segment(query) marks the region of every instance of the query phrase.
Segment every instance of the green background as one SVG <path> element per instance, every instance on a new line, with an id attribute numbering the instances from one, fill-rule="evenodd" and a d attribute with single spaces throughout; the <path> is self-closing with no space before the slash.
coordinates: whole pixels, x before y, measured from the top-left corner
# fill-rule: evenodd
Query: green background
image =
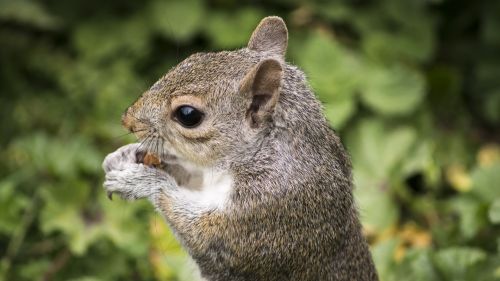
<path id="1" fill-rule="evenodd" d="M 124 109 L 171 67 L 193 52 L 242 48 L 260 19 L 267 15 L 281 15 L 289 26 L 290 39 L 287 61 L 298 65 L 306 72 L 315 91 L 325 106 L 325 113 L 346 144 L 353 159 L 356 195 L 365 229 L 381 280 L 500 280 L 500 1 L 432 0 L 270 1 L 202 0 L 148 1 L 46 0 L 0 0 L 0 251 L 0 280 L 191 280 L 192 266 L 161 219 L 145 201 L 130 203 L 107 200 L 102 188 L 103 174 L 100 165 L 105 155 L 122 145 L 135 140 L 120 127 L 120 116 Z"/>

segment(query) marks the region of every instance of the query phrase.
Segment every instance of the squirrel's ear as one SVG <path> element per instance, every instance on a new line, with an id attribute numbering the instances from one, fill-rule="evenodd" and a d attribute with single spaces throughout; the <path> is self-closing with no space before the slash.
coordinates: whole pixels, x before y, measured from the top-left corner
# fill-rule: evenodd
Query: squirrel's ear
<path id="1" fill-rule="evenodd" d="M 271 119 L 279 97 L 283 70 L 280 62 L 275 59 L 267 59 L 260 62 L 247 73 L 240 85 L 239 92 L 252 100 L 247 111 L 246 117 L 252 128 L 253 127 L 257 127 L 264 122 Z"/>
<path id="2" fill-rule="evenodd" d="M 286 52 L 288 41 L 288 33 L 287 28 L 284 21 L 280 17 L 274 16 L 263 18 L 257 27 L 252 34 L 248 44 L 248 49 L 266 53 L 278 55 L 284 57 Z"/>

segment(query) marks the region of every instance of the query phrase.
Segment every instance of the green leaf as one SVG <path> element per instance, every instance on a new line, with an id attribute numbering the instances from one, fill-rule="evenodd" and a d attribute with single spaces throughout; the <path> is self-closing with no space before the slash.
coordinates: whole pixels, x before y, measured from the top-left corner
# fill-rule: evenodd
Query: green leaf
<path id="1" fill-rule="evenodd" d="M 416 174 L 420 172 L 430 172 L 426 170 L 429 170 L 433 168 L 433 151 L 431 148 L 431 141 L 423 138 L 419 138 L 415 148 L 410 151 L 402 161 L 401 171 L 401 175 L 412 175 Z"/>
<path id="2" fill-rule="evenodd" d="M 96 148 L 83 137 L 78 136 L 74 136 L 69 140 L 49 138 L 46 134 L 40 133 L 36 133 L 25 138 L 21 138 L 15 141 L 10 148 L 10 154 L 16 168 L 31 169 L 41 174 L 49 174 L 68 179 L 74 178 L 79 171 L 94 172 L 101 171 L 101 164 L 102 156 L 96 150 Z"/>
<path id="3" fill-rule="evenodd" d="M 169 1 L 153 0 L 149 8 L 149 12 L 154 29 L 162 35 L 175 41 L 186 41 L 194 36 L 201 28 L 205 22 L 205 11 L 204 2 L 200 0 L 173 0 Z"/>
<path id="4" fill-rule="evenodd" d="M 73 182 L 71 186 L 59 187 L 41 187 L 45 204 L 41 214 L 41 228 L 44 233 L 61 232 L 64 236 L 73 253 L 80 256 L 86 253 L 89 247 L 103 238 L 110 239 L 116 246 L 129 255 L 137 257 L 146 253 L 148 240 L 143 238 L 147 236 L 147 226 L 146 222 L 140 223 L 136 220 L 131 219 L 140 208 L 145 206 L 137 203 L 133 204 L 119 200 L 109 201 L 103 192 L 99 198 L 99 202 L 103 209 L 99 209 L 93 214 L 83 209 L 88 199 L 90 190 L 89 185 L 82 182 Z"/>
<path id="5" fill-rule="evenodd" d="M 343 47 L 337 42 L 333 40 L 325 33 L 315 32 L 306 42 L 301 51 L 301 55 L 298 59 L 298 64 L 302 66 L 308 75 L 314 89 L 317 90 L 321 100 L 328 102 L 331 97 L 340 96 L 351 96 L 353 92 L 359 89 L 359 84 L 361 80 L 359 73 L 363 68 L 362 62 L 356 54 Z"/>
<path id="6" fill-rule="evenodd" d="M 312 2 L 311 5 L 314 5 L 314 10 L 321 15 L 325 17 L 334 21 L 348 21 L 353 18 L 356 12 L 352 8 L 351 6 L 344 2 L 338 1 L 334 2 L 326 2 L 318 3 Z"/>
<path id="7" fill-rule="evenodd" d="M 306 74 L 309 76 L 312 87 L 318 95 L 321 101 L 326 104 L 326 113 L 329 119 L 337 129 L 341 127 L 356 113 L 355 100 L 355 96 L 364 78 L 358 74 L 363 70 L 364 66 L 360 58 L 354 53 L 343 47 L 335 41 L 329 38 L 327 34 L 317 32 L 311 36 L 300 50 L 300 56 L 297 57 L 298 64 L 304 67 Z"/>
<path id="8" fill-rule="evenodd" d="M 16 190 L 17 186 L 12 182 L 7 180 L 0 182 L 0 233 L 8 234 L 13 234 L 21 221 L 20 218 L 24 210 L 28 204 L 28 198 L 21 193 Z"/>
<path id="9" fill-rule="evenodd" d="M 325 114 L 328 119 L 335 129 L 339 129 L 343 128 L 346 123 L 355 112 L 356 108 L 355 100 L 350 97 L 332 97 L 330 101 L 324 105 Z"/>
<path id="10" fill-rule="evenodd" d="M 216 12 L 211 13 L 207 20 L 207 23 L 204 30 L 213 43 L 214 47 L 226 49 L 229 48 L 240 48 L 246 46 L 253 30 L 264 16 L 263 12 L 254 8 L 246 8 L 233 12 Z"/>
<path id="11" fill-rule="evenodd" d="M 72 258 L 61 273 L 58 280 L 100 280 L 104 281 L 119 280 L 128 280 L 132 274 L 140 274 L 142 280 L 151 280 L 150 274 L 137 271 L 139 265 L 141 265 L 147 262 L 147 256 L 143 256 L 139 259 L 130 257 L 127 253 L 121 251 L 106 241 L 101 239 L 94 244 L 85 255 L 74 259 Z"/>
<path id="12" fill-rule="evenodd" d="M 467 238 L 471 238 L 475 236 L 479 230 L 487 224 L 486 218 L 484 217 L 483 206 L 477 199 L 466 196 L 462 196 L 451 199 L 450 206 L 454 211 L 458 213 L 460 220 L 460 229 L 463 236 Z"/>
<path id="13" fill-rule="evenodd" d="M 408 27 L 397 33 L 392 33 L 385 31 L 380 31 L 373 30 L 365 34 L 363 42 L 363 47 L 368 57 L 379 61 L 392 62 L 396 62 L 407 59 L 418 61 L 425 61 L 431 56 L 433 49 L 433 41 L 432 34 L 428 28 L 424 25 L 419 24 L 415 27 Z"/>
<path id="14" fill-rule="evenodd" d="M 394 274 L 390 280 L 399 281 L 399 280 L 412 281 L 419 281 L 423 280 L 430 281 L 441 281 L 441 279 L 433 264 L 432 255 L 431 257 L 432 252 L 428 250 L 414 249 L 407 252 L 402 262 L 393 268 Z"/>
<path id="15" fill-rule="evenodd" d="M 497 198 L 500 198 L 500 163 L 496 163 L 490 166 L 476 168 L 472 173 L 472 192 L 478 196 L 486 202 L 491 202 Z"/>
<path id="16" fill-rule="evenodd" d="M 488 118 L 492 122 L 500 123 L 500 87 L 499 87 L 484 94 L 488 96 L 488 99 L 485 99 L 483 103 L 484 116 Z M 500 73 L 500 70 L 499 72 L 496 73 Z"/>
<path id="17" fill-rule="evenodd" d="M 88 185 L 82 182 L 74 182 L 70 185 L 57 187 L 41 186 L 41 193 L 44 200 L 45 204 L 41 212 L 41 229 L 46 234 L 54 232 L 62 232 L 72 252 L 77 255 L 81 255 L 85 253 L 89 245 L 96 240 L 98 233 L 96 228 L 91 224 L 87 224 L 81 210 L 88 197 L 90 190 Z"/>
<path id="18" fill-rule="evenodd" d="M 397 177 L 401 172 L 401 164 L 408 152 L 414 145 L 416 141 L 416 133 L 411 128 L 405 127 L 399 127 L 393 128 L 386 126 L 379 120 L 363 120 L 346 136 L 347 144 L 352 156 L 353 163 L 355 190 L 355 194 L 360 206 L 361 219 L 364 225 L 370 229 L 378 231 L 382 231 L 396 222 L 399 215 L 397 207 L 392 197 L 393 177 Z"/>
<path id="19" fill-rule="evenodd" d="M 358 10 L 355 16 L 351 16 L 349 21 L 357 28 L 362 35 L 362 48 L 366 52 L 367 56 L 378 61 L 391 63 L 400 61 L 419 62 L 424 62 L 431 58 L 434 50 L 435 40 L 435 21 L 432 14 L 427 13 L 427 3 L 419 1 L 402 1 L 386 0 L 374 5 L 370 6 L 370 8 Z"/>
<path id="20" fill-rule="evenodd" d="M 489 209 L 489 218 L 491 222 L 496 224 L 500 223 L 500 198 L 496 198 L 491 205 Z"/>
<path id="21" fill-rule="evenodd" d="M 497 13 L 499 7 L 498 3 L 494 3 L 492 2 L 489 7 L 491 9 L 485 9 L 483 16 L 483 23 L 481 27 L 481 36 L 485 43 L 494 45 L 500 42 L 500 34 L 497 32 L 500 27 L 500 20 Z"/>
<path id="22" fill-rule="evenodd" d="M 359 209 L 361 221 L 364 227 L 370 231 L 378 232 L 388 228 L 393 225 L 397 221 L 399 214 L 397 207 L 389 191 L 386 187 L 372 183 L 365 183 L 355 176 L 354 182 L 356 186 L 354 193 L 356 200 L 359 205 Z"/>
<path id="23" fill-rule="evenodd" d="M 144 18 L 137 16 L 136 17 L 126 18 L 119 20 L 108 19 L 103 21 L 92 21 L 88 23 L 79 25 L 73 34 L 73 43 L 78 51 L 85 59 L 97 62 L 114 57 L 121 56 L 129 57 L 134 56 L 140 57 L 148 53 L 149 47 L 149 39 L 151 35 L 151 30 Z"/>
<path id="24" fill-rule="evenodd" d="M 468 280 L 464 278 L 474 265 L 486 260 L 487 256 L 485 252 L 479 249 L 463 247 L 455 247 L 451 248 L 440 250 L 434 255 L 434 263 L 437 269 L 444 278 L 445 276 L 445 280 Z"/>
<path id="25" fill-rule="evenodd" d="M 103 279 L 95 277 L 80 277 L 76 278 L 70 279 L 67 281 L 103 281 Z"/>
<path id="26" fill-rule="evenodd" d="M 425 83 L 424 79 L 419 73 L 404 66 L 397 64 L 386 67 L 379 65 L 372 64 L 363 75 L 365 79 L 363 82 L 363 88 L 361 94 L 361 100 L 368 106 L 377 112 L 384 115 L 405 115 L 413 112 L 421 102 L 424 96 L 425 90 Z"/>
<path id="27" fill-rule="evenodd" d="M 147 238 L 148 222 L 147 216 L 139 219 L 133 219 L 139 210 L 146 209 L 150 212 L 153 211 L 148 201 L 135 202 L 133 203 L 125 201 L 119 199 L 111 201 L 103 193 L 99 197 L 99 202 L 103 209 L 103 220 L 100 226 L 101 227 L 102 235 L 111 241 L 122 251 L 133 257 L 139 257 L 147 253 L 149 242 Z"/>
<path id="28" fill-rule="evenodd" d="M 42 258 L 40 259 L 31 261 L 23 264 L 19 269 L 20 276 L 25 280 L 36 280 L 46 272 L 49 268 L 51 264 L 47 258 Z"/>
<path id="29" fill-rule="evenodd" d="M 48 12 L 39 2 L 27 0 L 17 0 L 13 1 L 0 1 L 0 19 L 7 21 L 12 21 L 24 24 L 29 24 L 34 26 L 38 28 L 47 29 L 52 29 L 57 28 L 60 24 L 59 20 L 53 15 Z"/>
<path id="30" fill-rule="evenodd" d="M 347 145 L 351 153 L 355 169 L 366 175 L 375 179 L 387 179 L 395 170 L 399 170 L 399 166 L 416 142 L 417 138 L 416 132 L 412 128 L 403 126 L 392 128 L 386 125 L 380 120 L 362 120 L 347 136 Z"/>
<path id="31" fill-rule="evenodd" d="M 390 277 L 395 266 L 394 255 L 396 248 L 400 242 L 399 239 L 388 239 L 374 245 L 371 250 L 372 255 L 380 280 L 389 280 L 389 275 Z"/>

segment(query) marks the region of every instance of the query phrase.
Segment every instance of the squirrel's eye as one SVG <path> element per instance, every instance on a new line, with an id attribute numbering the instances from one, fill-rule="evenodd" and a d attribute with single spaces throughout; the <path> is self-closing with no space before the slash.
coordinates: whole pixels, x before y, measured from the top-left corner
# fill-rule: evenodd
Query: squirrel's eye
<path id="1" fill-rule="evenodd" d="M 199 125 L 201 122 L 204 114 L 202 112 L 195 108 L 191 106 L 187 105 L 182 105 L 175 110 L 174 114 L 175 120 L 179 122 L 182 125 L 187 128 L 193 128 Z"/>

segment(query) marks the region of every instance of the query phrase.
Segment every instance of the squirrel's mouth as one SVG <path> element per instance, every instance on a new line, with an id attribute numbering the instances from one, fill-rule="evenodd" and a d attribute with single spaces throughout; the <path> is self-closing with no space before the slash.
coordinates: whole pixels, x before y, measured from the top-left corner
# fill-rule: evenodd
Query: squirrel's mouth
<path id="1" fill-rule="evenodd" d="M 140 142 L 140 146 L 138 148 L 136 152 L 136 158 L 138 163 L 149 164 L 143 161 L 148 162 L 148 159 L 154 160 L 154 162 L 168 162 L 174 160 L 175 156 L 168 152 L 165 147 L 166 140 L 158 134 L 157 130 L 153 130 L 149 129 L 149 130 L 138 132 L 137 131 L 133 132 L 136 136 Z"/>
<path id="2" fill-rule="evenodd" d="M 141 163 L 150 166 L 160 167 L 161 166 L 165 167 L 165 166 L 173 164 L 177 164 L 182 161 L 182 157 L 177 153 L 170 143 L 168 136 L 161 135 L 158 130 L 154 129 L 140 136 L 136 135 L 140 143 L 140 145 L 136 151 L 136 155 L 137 163 Z"/>
<path id="3" fill-rule="evenodd" d="M 141 163 L 150 166 L 159 166 L 163 164 L 168 164 L 177 163 L 178 159 L 176 156 L 168 153 L 159 153 L 151 151 L 143 150 L 137 150 L 136 155 L 136 157 L 137 163 Z"/>

